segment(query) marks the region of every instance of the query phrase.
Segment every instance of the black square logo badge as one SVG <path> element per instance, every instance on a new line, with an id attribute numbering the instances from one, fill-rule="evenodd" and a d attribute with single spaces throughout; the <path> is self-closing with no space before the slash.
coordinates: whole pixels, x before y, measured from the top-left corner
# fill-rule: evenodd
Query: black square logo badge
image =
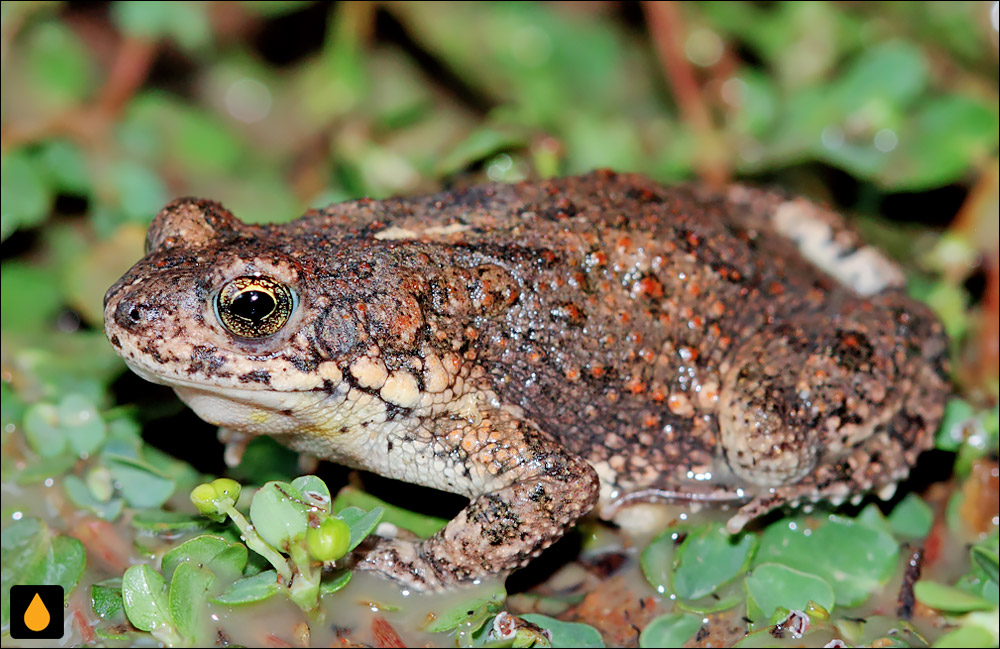
<path id="1" fill-rule="evenodd" d="M 10 636 L 15 639 L 60 639 L 64 632 L 64 590 L 62 586 L 54 585 L 17 585 L 10 588 Z"/>

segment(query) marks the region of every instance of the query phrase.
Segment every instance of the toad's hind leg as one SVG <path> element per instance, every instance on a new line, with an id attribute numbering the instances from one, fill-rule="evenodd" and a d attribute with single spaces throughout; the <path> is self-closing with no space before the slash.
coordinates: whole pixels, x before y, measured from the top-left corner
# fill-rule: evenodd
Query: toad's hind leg
<path id="1" fill-rule="evenodd" d="M 883 501 L 892 498 L 895 493 L 897 483 L 907 478 L 919 455 L 929 445 L 928 423 L 925 414 L 939 417 L 944 403 L 934 394 L 924 393 L 925 398 L 918 405 L 914 399 L 912 408 L 903 408 L 884 426 L 837 461 L 820 466 L 801 482 L 780 486 L 758 496 L 742 507 L 726 524 L 731 533 L 739 532 L 748 522 L 786 503 L 795 506 L 811 502 L 826 501 L 836 506 L 849 499 L 857 505 L 865 492 L 874 491 Z M 928 408 L 936 409 L 930 414 Z"/>
<path id="2" fill-rule="evenodd" d="M 934 317 L 892 291 L 867 300 L 847 296 L 824 312 L 797 315 L 775 324 L 748 339 L 737 352 L 724 377 L 719 410 L 720 439 L 726 461 L 735 474 L 762 494 L 742 509 L 730 527 L 787 502 L 802 499 L 830 498 L 877 488 L 899 478 L 929 444 L 944 402 L 944 338 Z M 860 470 L 861 465 L 883 466 L 879 471 Z M 873 465 L 869 460 L 872 456 L 884 458 Z"/>
<path id="3" fill-rule="evenodd" d="M 586 461 L 569 453 L 534 425 L 503 410 L 487 409 L 476 424 L 461 418 L 439 418 L 423 423 L 423 429 L 430 432 L 431 443 L 421 447 L 432 455 L 430 462 L 442 467 L 442 472 L 455 477 L 448 487 L 471 497 L 471 502 L 440 531 L 419 545 L 399 540 L 382 541 L 358 563 L 358 568 L 375 571 L 417 590 L 435 590 L 495 575 L 503 575 L 525 564 L 565 533 L 567 528 L 593 508 L 598 496 L 598 476 Z"/>

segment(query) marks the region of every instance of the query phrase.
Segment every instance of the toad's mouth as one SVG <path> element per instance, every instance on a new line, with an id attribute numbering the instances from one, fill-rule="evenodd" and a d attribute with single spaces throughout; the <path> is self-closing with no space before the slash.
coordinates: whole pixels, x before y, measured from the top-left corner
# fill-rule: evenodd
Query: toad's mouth
<path id="1" fill-rule="evenodd" d="M 240 391 L 245 393 L 331 391 L 342 382 L 343 376 L 336 364 L 332 362 L 321 363 L 311 371 L 299 370 L 294 361 L 282 356 L 273 356 L 262 359 L 235 359 L 216 365 L 208 364 L 197 358 L 186 359 L 175 357 L 168 362 L 160 362 L 141 353 L 131 353 L 124 346 L 118 350 L 129 369 L 147 381 L 172 387 L 188 387 L 219 391 Z"/>
<path id="2" fill-rule="evenodd" d="M 233 431 L 254 435 L 284 436 L 314 428 L 324 417 L 324 413 L 344 406 L 349 386 L 344 382 L 337 386 L 308 390 L 276 390 L 257 384 L 247 387 L 234 386 L 204 382 L 153 372 L 137 363 L 126 361 L 131 370 L 144 379 L 173 388 L 180 399 L 202 419 L 211 424 Z"/>
<path id="3" fill-rule="evenodd" d="M 188 388 L 227 393 L 259 394 L 268 392 L 285 393 L 320 391 L 330 393 L 343 382 L 343 374 L 337 362 L 330 360 L 319 362 L 311 354 L 294 349 L 282 349 L 265 353 L 237 353 L 223 345 L 202 344 L 180 335 L 169 336 L 158 334 L 142 337 L 135 336 L 106 321 L 105 330 L 110 343 L 129 368 L 139 376 L 151 382 L 177 388 Z"/>

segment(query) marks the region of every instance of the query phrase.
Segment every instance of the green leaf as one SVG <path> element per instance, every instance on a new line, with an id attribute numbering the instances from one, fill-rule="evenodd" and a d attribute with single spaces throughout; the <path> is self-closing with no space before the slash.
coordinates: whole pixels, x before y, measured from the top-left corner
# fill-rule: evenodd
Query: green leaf
<path id="1" fill-rule="evenodd" d="M 468 167 L 497 153 L 508 150 L 523 147 L 527 144 L 528 140 L 527 134 L 514 131 L 487 127 L 482 127 L 471 132 L 463 141 L 459 143 L 439 161 L 435 173 L 440 176 L 450 176 Z"/>
<path id="2" fill-rule="evenodd" d="M 33 449 L 44 458 L 50 458 L 60 455 L 66 451 L 68 440 L 60 424 L 58 408 L 50 403 L 40 402 L 30 405 L 25 413 L 24 422 L 24 428 L 26 436 Z"/>
<path id="3" fill-rule="evenodd" d="M 221 537 L 209 535 L 201 535 L 187 541 L 165 553 L 161 560 L 161 572 L 165 580 L 170 581 L 174 571 L 181 563 L 189 562 L 199 566 L 206 566 L 216 556 L 228 548 L 231 544 Z"/>
<path id="4" fill-rule="evenodd" d="M 170 580 L 177 567 L 183 563 L 189 563 L 206 568 L 213 572 L 220 581 L 230 581 L 240 576 L 247 563 L 248 555 L 247 547 L 240 543 L 231 543 L 220 537 L 209 535 L 202 535 L 189 540 L 164 554 L 161 563 L 161 570 L 165 579 Z"/>
<path id="5" fill-rule="evenodd" d="M 732 78 L 734 92 L 739 92 L 739 101 L 729 122 L 734 131 L 760 137 L 765 134 L 773 124 L 778 114 L 778 92 L 774 82 L 768 75 L 752 68 L 744 68 L 739 72 L 739 76 Z"/>
<path id="6" fill-rule="evenodd" d="M 293 541 L 304 538 L 308 524 L 308 506 L 299 490 L 287 483 L 274 481 L 267 483 L 254 494 L 250 509 L 250 518 L 261 537 L 272 546 L 286 551 Z"/>
<path id="7" fill-rule="evenodd" d="M 52 102 L 64 106 L 83 99 L 95 88 L 93 63 L 91 59 L 91 51 L 65 22 L 50 21 L 39 24 L 29 31 L 26 45 L 26 68 L 29 72 L 31 83 L 41 91 Z"/>
<path id="8" fill-rule="evenodd" d="M 2 309 L 0 320 L 4 334 L 8 335 L 12 332 L 34 332 L 51 330 L 63 303 L 62 296 L 56 288 L 58 281 L 52 269 L 29 265 L 14 261 L 4 261 L 0 278 L 0 302 Z M 45 367 L 35 367 L 35 371 L 44 376 Z"/>
<path id="9" fill-rule="evenodd" d="M 4 429 L 9 430 L 8 425 L 14 426 L 18 426 L 23 418 L 24 412 L 27 406 L 18 396 L 8 382 L 4 381 L 0 381 L 0 424 Z"/>
<path id="10" fill-rule="evenodd" d="M 134 638 L 134 634 L 125 633 L 119 632 L 122 630 L 122 626 L 116 625 L 111 626 L 99 625 L 93 629 L 96 635 L 103 640 L 107 640 L 126 643 Z"/>
<path id="11" fill-rule="evenodd" d="M 725 611 L 738 605 L 743 601 L 743 597 L 733 594 L 729 594 L 724 597 L 714 595 L 694 601 L 676 600 L 676 608 L 682 611 L 704 615 Z"/>
<path id="12" fill-rule="evenodd" d="M 176 138 L 172 143 L 180 161 L 193 171 L 203 173 L 223 173 L 230 172 L 243 160 L 246 153 L 241 145 L 241 141 L 228 130 L 224 122 L 198 109 L 179 111 Z"/>
<path id="13" fill-rule="evenodd" d="M 904 538 L 923 538 L 929 533 L 933 522 L 934 514 L 930 507 L 914 493 L 910 493 L 894 507 L 888 518 L 889 523 L 894 533 Z"/>
<path id="14" fill-rule="evenodd" d="M 34 404 L 25 412 L 25 431 L 30 443 L 42 457 L 50 458 L 62 454 L 67 448 L 79 456 L 86 457 L 96 451 L 103 443 L 106 433 L 106 425 L 94 406 L 86 397 L 76 394 L 70 394 L 63 397 L 59 405 L 55 406 L 44 402 Z"/>
<path id="15" fill-rule="evenodd" d="M 86 480 L 85 484 L 88 494 L 96 500 L 102 503 L 106 503 L 111 500 L 114 494 L 114 489 L 112 476 L 105 466 L 93 466 L 86 474 Z"/>
<path id="16" fill-rule="evenodd" d="M 86 563 L 86 555 L 84 547 L 80 541 L 71 537 L 59 535 L 53 537 L 46 547 L 46 554 L 28 568 L 22 576 L 24 583 L 58 585 L 63 586 L 67 599 L 73 591 L 83 573 Z"/>
<path id="17" fill-rule="evenodd" d="M 848 71 L 835 85 L 834 95 L 844 110 L 848 112 L 862 108 L 869 102 L 882 101 L 892 105 L 905 106 L 920 94 L 926 86 L 928 79 L 928 67 L 922 51 L 917 47 L 904 41 L 896 41 L 879 44 L 862 50 Z"/>
<path id="18" fill-rule="evenodd" d="M 19 366 L 31 367 L 41 397 L 49 401 L 57 399 L 68 393 L 78 393 L 98 404 L 105 396 L 105 387 L 123 371 L 121 360 L 107 343 L 103 331 L 79 331 L 69 334 L 50 332 L 48 323 L 38 323 L 39 330 L 33 335 L 22 332 L 13 334 L 4 323 L 4 340 L 6 351 Z M 30 301 L 27 307 L 45 309 L 43 302 L 54 295 L 58 301 L 62 298 L 48 286 L 36 288 L 51 295 L 44 294 L 36 296 L 34 306 Z M 2 280 L 5 292 L 8 285 L 9 266 L 4 263 Z M 4 315 L 7 316 L 8 295 L 4 292 Z"/>
<path id="19" fill-rule="evenodd" d="M 103 502 L 94 496 L 90 488 L 77 476 L 71 474 L 66 476 L 63 481 L 64 490 L 70 501 L 79 508 L 87 510 L 104 520 L 113 521 L 121 514 L 124 506 L 124 501 L 118 497 Z"/>
<path id="20" fill-rule="evenodd" d="M 57 585 L 62 586 L 67 598 L 71 595 L 82 575 L 86 565 L 86 552 L 82 543 L 78 539 L 60 534 L 52 539 L 49 557 L 41 583 Z"/>
<path id="21" fill-rule="evenodd" d="M 328 488 L 323 480 L 314 475 L 306 475 L 297 478 L 291 482 L 292 486 L 299 490 L 306 501 L 321 511 L 328 513 L 332 512 L 331 505 L 332 498 Z"/>
<path id="22" fill-rule="evenodd" d="M 591 626 L 583 623 L 566 622 L 540 614 L 524 614 L 519 617 L 549 631 L 552 636 L 552 647 L 600 648 L 605 646 L 599 632 Z"/>
<path id="23" fill-rule="evenodd" d="M 998 555 L 995 543 L 992 548 L 981 544 L 977 544 L 970 549 L 970 554 L 972 559 L 984 572 L 988 578 L 995 583 L 1000 583 L 1000 558 Z"/>
<path id="24" fill-rule="evenodd" d="M 233 583 L 220 595 L 212 599 L 213 602 L 226 605 L 242 605 L 262 601 L 272 596 L 280 590 L 277 580 L 277 573 L 273 570 L 268 570 L 246 578 L 241 579 Z"/>
<path id="25" fill-rule="evenodd" d="M 105 463 L 119 487 L 123 496 L 130 506 L 138 508 L 157 508 L 167 501 L 174 491 L 175 482 L 165 477 L 146 463 L 135 459 L 114 455 L 105 455 Z"/>
<path id="26" fill-rule="evenodd" d="M 464 624 L 471 619 L 476 619 L 485 623 L 486 614 L 493 614 L 499 611 L 506 598 L 506 591 L 501 585 L 483 594 L 479 594 L 440 613 L 424 630 L 433 633 L 449 631 Z"/>
<path id="27" fill-rule="evenodd" d="M 215 582 L 215 577 L 210 570 L 189 563 L 182 563 L 175 568 L 168 595 L 168 605 L 171 617 L 178 632 L 194 646 L 204 630 L 203 620 L 207 611 L 208 591 Z"/>
<path id="28" fill-rule="evenodd" d="M 14 474 L 14 478 L 18 484 L 33 484 L 64 475 L 76 464 L 78 459 L 68 454 L 64 454 L 51 458 L 45 458 L 30 464 Z"/>
<path id="29" fill-rule="evenodd" d="M 142 564 L 130 566 L 125 572 L 122 578 L 122 597 L 126 613 L 130 621 L 135 627 L 145 631 L 151 631 L 162 626 L 172 626 L 167 599 L 167 588 L 162 576 L 149 566 Z"/>
<path id="30" fill-rule="evenodd" d="M 664 614 L 653 619 L 640 634 L 639 643 L 640 648 L 667 647 L 680 647 L 694 636 L 703 624 L 703 616 L 682 613 L 680 614 Z"/>
<path id="31" fill-rule="evenodd" d="M 337 513 L 336 517 L 348 524 L 351 530 L 350 542 L 348 552 L 355 548 L 376 528 L 384 513 L 384 508 L 378 507 L 368 512 L 355 507 L 349 507 Z"/>
<path id="32" fill-rule="evenodd" d="M 746 591 L 765 619 L 770 618 L 778 608 L 805 610 L 810 600 L 830 611 L 834 607 L 835 601 L 834 591 L 826 581 L 814 575 L 796 570 L 787 566 L 775 563 L 764 563 L 754 567 L 744 580 Z"/>
<path id="33" fill-rule="evenodd" d="M 91 179 L 88 164 L 78 146 L 71 141 L 59 139 L 46 141 L 41 147 L 36 157 L 39 169 L 44 173 L 50 186 L 59 191 L 71 194 L 87 196 L 91 191 Z"/>
<path id="34" fill-rule="evenodd" d="M 215 576 L 209 570 L 190 563 L 181 563 L 174 572 L 174 577 L 170 584 L 170 591 L 168 595 L 168 604 L 174 625 L 184 638 L 193 646 L 204 630 L 203 620 L 207 612 L 208 592 L 215 582 Z"/>
<path id="35" fill-rule="evenodd" d="M 94 613 L 103 619 L 108 619 L 117 615 L 120 611 L 124 611 L 123 605 L 122 588 L 122 580 L 117 578 L 102 581 L 91 586 L 91 602 Z"/>
<path id="36" fill-rule="evenodd" d="M 60 424 L 66 431 L 70 448 L 78 455 L 85 458 L 99 449 L 105 440 L 107 427 L 103 419 L 91 401 L 82 395 L 76 394 L 68 394 L 60 401 L 58 408 Z"/>
<path id="37" fill-rule="evenodd" d="M 971 404 L 961 398 L 952 398 L 946 403 L 944 414 L 935 437 L 935 447 L 941 450 L 955 452 L 961 447 L 965 439 L 966 426 L 975 418 L 976 411 Z"/>
<path id="38" fill-rule="evenodd" d="M 930 282 L 920 282 L 918 277 L 912 277 L 908 283 L 907 288 L 911 295 L 929 305 L 944 325 L 945 333 L 952 339 L 960 339 L 968 328 L 969 322 L 967 307 L 970 298 L 964 287 L 945 280 Z"/>
<path id="39" fill-rule="evenodd" d="M 186 462 L 170 455 L 154 447 L 147 445 L 142 450 L 142 457 L 147 465 L 160 475 L 171 480 L 175 483 L 175 492 L 188 492 L 203 480 L 204 476 Z"/>
<path id="40" fill-rule="evenodd" d="M 901 135 L 897 154 L 897 164 L 886 172 L 880 180 L 897 191 L 931 188 L 958 180 L 967 170 L 989 158 L 998 136 L 998 117 L 995 100 L 992 105 L 973 96 L 954 95 L 934 96 L 921 104 L 907 133 Z"/>
<path id="41" fill-rule="evenodd" d="M 972 611 L 992 610 L 996 605 L 984 598 L 961 589 L 928 580 L 920 580 L 914 586 L 914 592 L 916 599 L 925 605 L 942 611 L 956 613 Z"/>
<path id="42" fill-rule="evenodd" d="M 678 549 L 676 556 L 676 567 L 672 577 L 673 591 L 681 598 L 687 600 L 699 599 L 710 594 L 723 584 L 735 578 L 746 570 L 757 541 L 756 536 L 747 534 L 731 536 L 721 523 L 704 527 L 689 534 Z"/>
<path id="43" fill-rule="evenodd" d="M 806 527 L 801 519 L 786 519 L 770 525 L 762 535 L 754 564 L 774 562 L 821 577 L 834 589 L 837 605 L 856 606 L 864 602 L 870 594 L 889 581 L 894 571 L 899 552 L 898 542 L 889 534 L 838 516 L 831 516 L 822 525 L 806 534 Z M 864 552 L 858 552 L 856 548 L 864 548 Z"/>
<path id="44" fill-rule="evenodd" d="M 112 181 L 117 192 L 120 206 L 126 218 L 137 223 L 148 224 L 167 201 L 167 190 L 165 184 L 155 172 L 139 163 L 121 161 L 114 164 L 111 170 Z"/>
<path id="45" fill-rule="evenodd" d="M 965 625 L 948 632 L 939 637 L 931 646 L 935 648 L 987 648 L 997 646 L 996 634 L 980 625 Z"/>
<path id="46" fill-rule="evenodd" d="M 671 574 L 679 540 L 685 531 L 681 530 L 668 529 L 653 539 L 642 552 L 640 562 L 643 575 L 653 588 L 660 594 L 666 594 L 670 588 Z"/>
<path id="47" fill-rule="evenodd" d="M 35 226 L 42 222 L 48 214 L 52 203 L 52 193 L 44 175 L 34 160 L 20 150 L 3 157 L 0 166 L 0 238 L 5 239 L 18 228 Z M 8 264 L 5 260 L 3 274 L 7 273 Z"/>
<path id="48" fill-rule="evenodd" d="M 354 507 L 366 510 L 372 510 L 379 506 L 385 510 L 382 520 L 412 532 L 421 538 L 428 538 L 441 529 L 448 523 L 447 519 L 416 513 L 386 502 L 355 487 L 348 486 L 341 489 L 333 503 L 333 511 L 340 511 L 348 507 Z"/>
<path id="49" fill-rule="evenodd" d="M 322 581 L 320 585 L 320 595 L 331 594 L 343 589 L 351 580 L 353 576 L 353 572 L 349 570 L 342 570 L 333 577 Z"/>
<path id="50" fill-rule="evenodd" d="M 893 534 L 893 530 L 888 520 L 882 513 L 877 504 L 871 503 L 863 508 L 854 520 L 858 524 L 871 528 L 883 534 Z"/>
<path id="51" fill-rule="evenodd" d="M 112 16 L 119 29 L 128 34 L 146 39 L 171 38 L 184 49 L 189 51 L 206 46 L 211 41 L 211 30 L 205 6 L 195 2 L 170 2 L 163 0 L 123 0 L 112 5 Z"/>
<path id="52" fill-rule="evenodd" d="M 0 536 L 0 562 L 2 578 L 2 593 L 8 593 L 11 586 L 25 582 L 24 575 L 30 567 L 43 560 L 49 548 L 49 540 L 47 528 L 41 521 L 35 518 L 25 518 L 9 525 Z M 9 598 L 5 596 L 2 600 L 2 623 L 5 629 L 9 624 Z"/>
<path id="53" fill-rule="evenodd" d="M 180 512 L 170 512 L 157 509 L 137 512 L 130 520 L 130 524 L 138 529 L 144 530 L 158 535 L 171 534 L 187 531 L 207 528 L 208 522 L 202 517 Z"/>

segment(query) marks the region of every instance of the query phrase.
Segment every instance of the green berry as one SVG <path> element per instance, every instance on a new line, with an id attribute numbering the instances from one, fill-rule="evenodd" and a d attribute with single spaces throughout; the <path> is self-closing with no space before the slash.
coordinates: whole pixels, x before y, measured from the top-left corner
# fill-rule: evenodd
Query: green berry
<path id="1" fill-rule="evenodd" d="M 211 484 L 203 483 L 195 487 L 191 492 L 190 497 L 191 501 L 198 511 L 200 513 L 204 515 L 213 515 L 218 513 L 217 506 L 218 494 L 215 488 Z"/>
<path id="2" fill-rule="evenodd" d="M 350 542 L 350 528 L 344 521 L 329 516 L 321 522 L 319 527 L 310 527 L 306 534 L 306 542 L 309 553 L 314 559 L 324 562 L 333 561 L 342 557 L 347 553 Z"/>

